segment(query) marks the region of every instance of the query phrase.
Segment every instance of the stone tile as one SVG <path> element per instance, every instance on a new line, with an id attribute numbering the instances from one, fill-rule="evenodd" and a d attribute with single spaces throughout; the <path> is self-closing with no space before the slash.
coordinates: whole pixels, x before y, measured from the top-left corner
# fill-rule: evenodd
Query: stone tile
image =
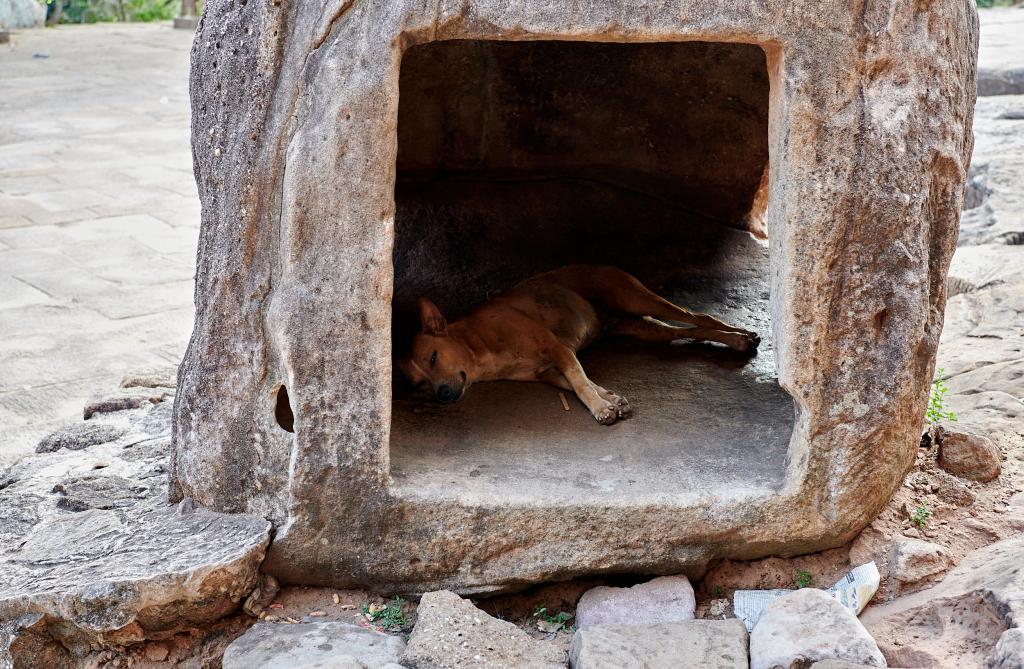
<path id="1" fill-rule="evenodd" d="M 7 310 L 32 304 L 38 304 L 52 302 L 51 298 L 45 293 L 11 276 L 0 275 L 0 317 L 8 317 Z"/>
<path id="2" fill-rule="evenodd" d="M 22 280 L 55 298 L 90 308 L 112 319 L 121 319 L 156 313 L 190 305 L 193 297 L 193 282 L 189 280 L 149 285 L 128 285 L 116 283 L 78 269 L 69 269 L 21 276 Z"/>
<path id="3" fill-rule="evenodd" d="M 60 228 L 70 238 L 77 241 L 88 241 L 116 237 L 131 237 L 142 240 L 157 233 L 173 230 L 167 224 L 149 215 L 143 214 L 94 218 L 65 225 Z"/>
<path id="4" fill-rule="evenodd" d="M 12 249 L 49 249 L 67 245 L 73 242 L 74 238 L 70 236 L 63 230 L 54 225 L 36 225 L 27 227 L 0 229 L 0 242 Z"/>

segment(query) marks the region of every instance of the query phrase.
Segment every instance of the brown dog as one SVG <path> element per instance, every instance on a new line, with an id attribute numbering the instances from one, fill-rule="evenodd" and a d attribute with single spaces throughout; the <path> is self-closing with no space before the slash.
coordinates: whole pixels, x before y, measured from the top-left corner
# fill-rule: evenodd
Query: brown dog
<path id="1" fill-rule="evenodd" d="M 648 341 L 669 342 L 683 338 L 724 343 L 736 351 L 755 352 L 760 340 L 757 334 L 727 324 L 708 315 L 687 311 L 652 293 L 629 273 L 607 266 L 574 265 L 533 276 L 496 297 L 462 319 L 449 325 L 437 307 L 424 297 L 419 300 L 422 331 L 414 339 L 410 356 L 399 365 L 414 386 L 429 385 L 438 401 L 445 403 L 458 401 L 473 382 L 496 380 L 541 381 L 575 393 L 600 424 L 610 424 L 631 414 L 627 400 L 593 383 L 586 375 L 575 354 L 604 334 L 624 335 Z M 655 319 L 683 322 L 692 327 L 675 327 Z"/>

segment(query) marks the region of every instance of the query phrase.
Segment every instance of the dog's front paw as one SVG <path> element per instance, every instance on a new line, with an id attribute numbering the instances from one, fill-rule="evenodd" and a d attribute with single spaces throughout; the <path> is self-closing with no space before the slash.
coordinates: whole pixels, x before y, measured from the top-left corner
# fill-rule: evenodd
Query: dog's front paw
<path id="1" fill-rule="evenodd" d="M 610 425 L 616 422 L 620 416 L 620 408 L 614 404 L 605 401 L 602 406 L 596 411 L 592 412 L 595 419 L 601 424 L 606 425 Z"/>
<path id="2" fill-rule="evenodd" d="M 624 419 L 628 418 L 633 415 L 633 410 L 630 404 L 625 398 L 610 392 L 610 397 L 608 398 L 617 408 L 619 418 Z"/>

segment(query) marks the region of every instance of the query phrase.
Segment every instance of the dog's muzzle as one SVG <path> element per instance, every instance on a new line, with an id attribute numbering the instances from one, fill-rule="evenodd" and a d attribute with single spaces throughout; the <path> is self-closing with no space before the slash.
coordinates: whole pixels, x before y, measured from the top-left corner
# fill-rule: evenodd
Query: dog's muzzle
<path id="1" fill-rule="evenodd" d="M 452 403 L 458 401 L 461 397 L 463 393 L 463 389 L 461 388 L 456 389 L 446 384 L 445 384 L 438 387 L 435 394 L 438 401 L 442 403 Z"/>

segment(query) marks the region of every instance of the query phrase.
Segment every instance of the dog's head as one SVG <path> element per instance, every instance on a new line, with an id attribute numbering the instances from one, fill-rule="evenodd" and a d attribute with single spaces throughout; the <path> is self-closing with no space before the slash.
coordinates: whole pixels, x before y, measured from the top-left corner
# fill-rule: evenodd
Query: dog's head
<path id="1" fill-rule="evenodd" d="M 448 335 L 447 321 L 436 306 L 427 298 L 420 298 L 419 304 L 421 331 L 414 337 L 410 355 L 399 363 L 400 368 L 414 387 L 430 387 L 436 399 L 443 403 L 452 403 L 461 399 L 470 382 L 467 372 L 471 368 L 472 354 L 464 344 Z"/>

